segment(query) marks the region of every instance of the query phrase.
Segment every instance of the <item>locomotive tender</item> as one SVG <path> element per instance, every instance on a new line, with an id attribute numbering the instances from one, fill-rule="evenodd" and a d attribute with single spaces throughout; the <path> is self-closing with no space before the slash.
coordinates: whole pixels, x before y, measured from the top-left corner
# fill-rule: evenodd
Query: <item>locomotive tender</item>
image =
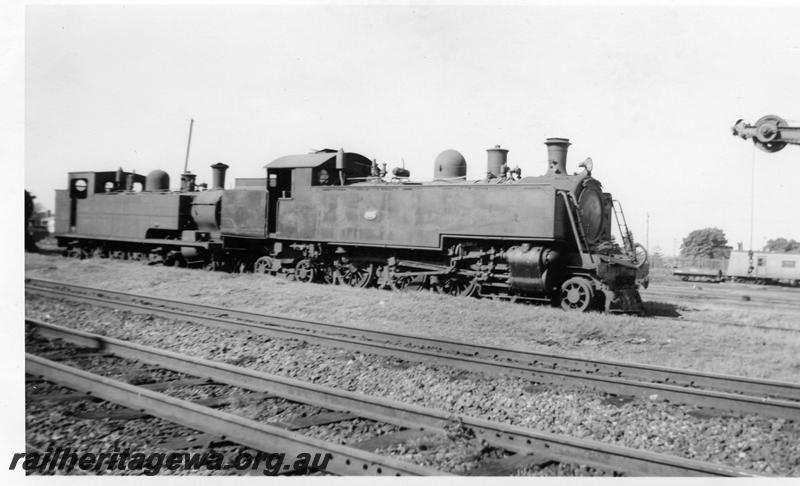
<path id="1" fill-rule="evenodd" d="M 235 189 L 224 190 L 226 164 L 213 164 L 213 184 L 210 190 L 197 190 L 194 173 L 181 174 L 181 191 L 169 191 L 169 175 L 156 169 L 146 177 L 122 171 L 69 173 L 67 190 L 56 190 L 56 238 L 67 254 L 78 257 L 98 256 L 272 274 L 285 274 L 298 280 L 365 286 L 426 289 L 457 295 L 549 302 L 572 310 L 596 308 L 619 312 L 641 312 L 638 284 L 647 277 L 646 255 L 627 229 L 620 209 L 592 175 L 591 158 L 583 162 L 583 172 L 568 175 L 566 162 L 568 139 L 547 138 L 549 168 L 545 176 L 521 178 L 519 169 L 508 170 L 506 148 L 489 148 L 487 178 L 467 182 L 465 159 L 453 149 L 441 153 L 435 162 L 435 180 L 425 183 L 409 182 L 407 170 L 396 168 L 388 181 L 386 170 L 361 154 L 330 150 L 281 157 L 266 165 L 266 179 L 239 180 Z M 611 219 L 616 218 L 623 240 L 623 248 L 612 241 Z"/>

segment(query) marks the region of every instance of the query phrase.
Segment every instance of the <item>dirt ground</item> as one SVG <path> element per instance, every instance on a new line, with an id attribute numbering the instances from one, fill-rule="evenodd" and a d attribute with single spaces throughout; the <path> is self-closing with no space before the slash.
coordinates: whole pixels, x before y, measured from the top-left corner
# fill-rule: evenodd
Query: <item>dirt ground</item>
<path id="1" fill-rule="evenodd" d="M 53 255 L 26 254 L 26 277 L 39 278 L 280 315 L 296 318 L 318 320 L 352 326 L 458 340 L 502 347 L 644 363 L 795 382 L 800 382 L 800 289 L 675 282 L 659 282 L 643 292 L 646 307 L 655 317 L 644 317 L 590 313 L 570 313 L 554 308 L 445 296 L 424 292 L 395 292 L 300 283 L 263 275 L 216 273 L 111 260 L 75 260 Z"/>

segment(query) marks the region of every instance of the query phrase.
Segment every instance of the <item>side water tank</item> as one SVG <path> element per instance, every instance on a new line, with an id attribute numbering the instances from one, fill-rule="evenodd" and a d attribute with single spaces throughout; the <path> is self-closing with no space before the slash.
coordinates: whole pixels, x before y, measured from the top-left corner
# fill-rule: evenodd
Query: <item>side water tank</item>
<path id="1" fill-rule="evenodd" d="M 169 191 L 170 177 L 164 170 L 155 169 L 146 176 L 145 191 L 156 192 Z"/>
<path id="2" fill-rule="evenodd" d="M 434 165 L 434 179 L 445 179 L 466 178 L 467 164 L 462 154 L 453 149 L 449 149 L 442 152 L 436 157 Z"/>

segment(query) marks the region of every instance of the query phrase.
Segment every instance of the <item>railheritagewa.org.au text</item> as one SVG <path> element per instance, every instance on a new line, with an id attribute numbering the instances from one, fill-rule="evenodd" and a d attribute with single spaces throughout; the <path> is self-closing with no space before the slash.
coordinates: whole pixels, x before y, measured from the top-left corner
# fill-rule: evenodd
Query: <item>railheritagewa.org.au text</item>
<path id="1" fill-rule="evenodd" d="M 193 452 L 150 452 L 125 450 L 109 452 L 95 452 L 75 451 L 68 447 L 48 448 L 43 452 L 14 453 L 8 469 L 13 470 L 21 468 L 29 473 L 67 473 L 77 470 L 85 472 L 101 472 L 111 474 L 138 473 L 148 475 L 156 475 L 163 470 L 172 471 L 258 471 L 265 475 L 276 475 L 281 473 L 304 474 L 312 472 L 324 471 L 333 456 L 329 453 L 302 452 L 293 457 L 288 457 L 282 453 L 243 452 L 230 456 L 215 451 Z"/>

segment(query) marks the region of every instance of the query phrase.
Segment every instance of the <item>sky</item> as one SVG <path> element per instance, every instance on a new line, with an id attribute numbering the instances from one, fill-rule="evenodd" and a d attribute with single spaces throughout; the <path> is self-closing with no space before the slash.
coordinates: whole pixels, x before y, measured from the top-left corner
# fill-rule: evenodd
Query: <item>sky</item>
<path id="1" fill-rule="evenodd" d="M 283 155 L 339 146 L 396 167 L 404 163 L 416 180 L 431 180 L 435 155 L 446 149 L 457 149 L 466 157 L 470 179 L 486 174 L 486 149 L 498 144 L 510 150 L 509 162 L 521 166 L 524 176 L 546 172 L 546 137 L 570 138 L 568 168 L 577 171 L 577 164 L 588 156 L 594 160 L 594 174 L 622 205 L 637 240 L 671 255 L 691 230 L 711 226 L 723 228 L 731 245 L 750 242 L 751 183 L 754 188 L 754 247 L 776 237 L 800 238 L 800 198 L 793 193 L 800 179 L 800 145 L 772 154 L 755 151 L 752 143 L 732 136 L 730 127 L 740 118 L 753 122 L 767 113 L 800 122 L 800 7 L 780 6 L 582 5 L 459 5 L 296 5 L 213 6 L 28 5 L 25 19 L 24 182 L 46 208 L 53 208 L 54 189 L 65 188 L 68 171 L 134 169 L 142 175 L 156 168 L 167 170 L 176 189 L 183 166 L 190 117 L 195 119 L 189 165 L 200 181 L 211 182 L 209 164 L 229 163 L 228 188 L 236 177 L 264 177 L 263 165 Z"/>

